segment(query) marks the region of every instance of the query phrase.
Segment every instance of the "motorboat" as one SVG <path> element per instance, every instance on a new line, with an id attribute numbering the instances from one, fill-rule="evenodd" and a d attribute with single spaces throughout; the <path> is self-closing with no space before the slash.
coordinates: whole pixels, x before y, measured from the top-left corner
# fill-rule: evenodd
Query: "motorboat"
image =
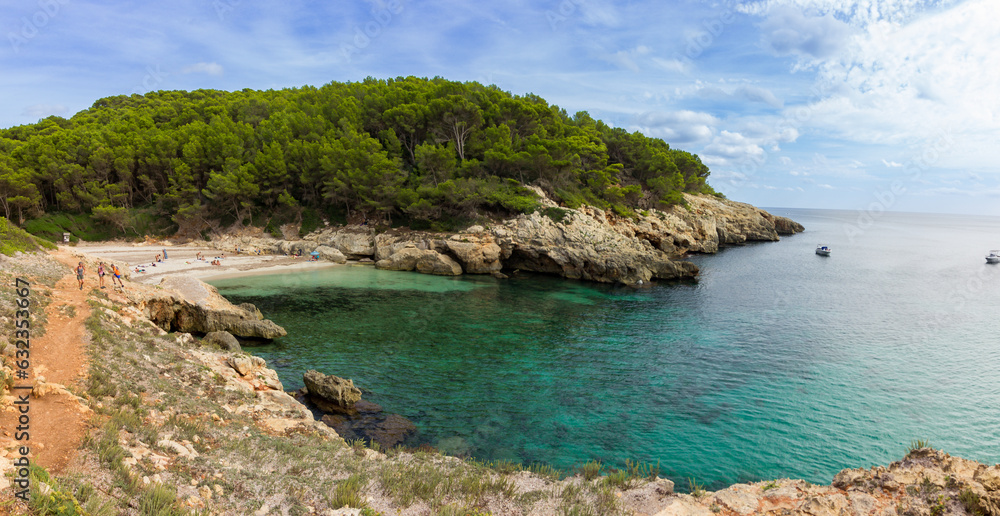
<path id="1" fill-rule="evenodd" d="M 826 256 L 830 256 L 831 252 L 831 248 L 827 246 L 819 245 L 818 245 L 815 251 L 817 255 Z"/>
<path id="2" fill-rule="evenodd" d="M 991 264 L 995 264 L 1000 263 L 1000 250 L 991 250 L 989 255 L 986 256 L 987 263 Z"/>

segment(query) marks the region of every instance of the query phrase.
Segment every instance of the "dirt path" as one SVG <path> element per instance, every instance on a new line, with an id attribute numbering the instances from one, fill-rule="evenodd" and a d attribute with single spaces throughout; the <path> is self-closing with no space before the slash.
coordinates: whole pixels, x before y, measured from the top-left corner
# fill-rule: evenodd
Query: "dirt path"
<path id="1" fill-rule="evenodd" d="M 47 324 L 44 336 L 31 340 L 31 376 L 28 380 L 34 385 L 39 376 L 47 382 L 82 389 L 86 380 L 87 364 L 84 322 L 90 314 L 87 296 L 96 285 L 96 274 L 88 270 L 82 291 L 72 270 L 79 260 L 66 249 L 60 249 L 50 255 L 66 266 L 67 273 L 56 285 L 52 292 L 52 301 L 45 309 Z M 53 473 L 61 473 L 72 461 L 87 429 L 87 410 L 72 396 L 64 392 L 53 392 L 30 400 L 30 444 L 35 462 Z M 16 426 L 14 414 L 5 412 L 0 417 L 0 428 L 7 429 Z"/>

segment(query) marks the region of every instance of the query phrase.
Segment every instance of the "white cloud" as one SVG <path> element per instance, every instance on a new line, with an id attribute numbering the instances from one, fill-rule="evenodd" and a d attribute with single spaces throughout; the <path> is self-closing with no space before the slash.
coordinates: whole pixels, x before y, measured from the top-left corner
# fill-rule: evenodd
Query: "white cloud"
<path id="1" fill-rule="evenodd" d="M 852 24 L 850 36 L 835 50 L 817 43 L 813 52 L 808 51 L 805 38 L 785 50 L 801 57 L 796 69 L 807 67 L 818 72 L 813 101 L 786 107 L 786 117 L 795 121 L 794 128 L 819 132 L 829 138 L 869 145 L 885 145 L 911 149 L 910 154 L 881 162 L 890 169 L 918 158 L 929 148 L 944 139 L 954 142 L 935 150 L 937 167 L 945 163 L 956 168 L 991 168 L 1000 158 L 1000 148 L 995 143 L 1000 136 L 1000 81 L 1000 33 L 995 28 L 996 0 L 970 0 L 941 8 L 928 9 L 924 1 L 783 0 L 756 3 L 758 13 L 795 19 L 781 13 L 793 8 L 842 17 Z"/>
<path id="2" fill-rule="evenodd" d="M 670 112 L 648 112 L 640 114 L 634 117 L 635 127 L 647 134 L 661 138 L 670 143 L 688 143 L 709 141 L 714 133 L 714 127 L 719 123 L 718 119 L 710 114 L 686 110 Z"/>
<path id="3" fill-rule="evenodd" d="M 903 167 L 903 164 L 895 162 L 896 161 L 888 161 L 882 158 L 882 162 L 886 167 L 895 168 Z"/>
<path id="4" fill-rule="evenodd" d="M 620 68 L 629 70 L 635 72 L 640 72 L 640 68 L 637 59 L 650 53 L 650 48 L 641 45 L 629 50 L 624 50 L 613 53 L 598 53 L 599 58 Z"/>
<path id="5" fill-rule="evenodd" d="M 223 75 L 223 67 L 215 62 L 210 63 L 200 62 L 193 65 L 186 67 L 181 72 L 185 74 L 196 73 L 205 73 L 210 75 L 219 76 Z"/>
<path id="6" fill-rule="evenodd" d="M 837 53 L 845 43 L 851 32 L 850 27 L 829 14 L 818 16 L 807 16 L 798 7 L 780 6 L 770 10 L 767 18 L 761 26 L 765 46 L 778 55 L 796 55 L 817 58 L 827 58 Z"/>
<path id="7" fill-rule="evenodd" d="M 748 139 L 738 132 L 732 132 L 724 130 L 713 140 L 713 142 L 705 147 L 703 152 L 714 156 L 726 158 L 730 160 L 749 159 L 761 160 L 765 154 L 764 150 L 752 140 Z"/>

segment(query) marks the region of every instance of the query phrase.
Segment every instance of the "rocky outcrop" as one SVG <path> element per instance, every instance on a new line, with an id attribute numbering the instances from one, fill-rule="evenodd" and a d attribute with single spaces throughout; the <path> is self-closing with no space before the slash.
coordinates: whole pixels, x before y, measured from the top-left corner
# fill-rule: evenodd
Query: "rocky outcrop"
<path id="1" fill-rule="evenodd" d="M 131 289 L 126 293 L 132 305 L 139 309 L 142 315 L 164 330 L 176 332 L 205 334 L 222 331 L 244 338 L 269 340 L 287 335 L 286 330 L 264 317 L 252 304 L 234 305 L 220 295 L 215 288 L 195 278 L 173 276 L 161 282 L 162 289 L 151 290 Z"/>
<path id="2" fill-rule="evenodd" d="M 554 274 L 569 278 L 605 282 L 618 282 L 628 284 L 639 284 L 655 279 L 674 279 L 691 278 L 697 275 L 698 267 L 686 262 L 673 262 L 665 252 L 655 248 L 648 240 L 615 229 L 607 214 L 600 209 L 586 207 L 570 211 L 558 222 L 538 212 L 519 217 L 492 231 L 499 243 L 506 268 Z"/>
<path id="3" fill-rule="evenodd" d="M 780 216 L 773 216 L 773 221 L 776 232 L 780 235 L 791 235 L 799 232 L 803 232 L 805 228 L 800 224 L 788 218 Z"/>
<path id="4" fill-rule="evenodd" d="M 901 461 L 868 469 L 846 469 L 837 474 L 830 486 L 814 485 L 804 481 L 787 479 L 734 485 L 713 493 L 695 493 L 700 496 L 677 495 L 656 516 L 729 514 L 744 516 L 756 514 L 821 515 L 882 515 L 903 514 L 932 516 L 938 514 L 974 514 L 1000 516 L 1000 465 L 988 466 L 972 461 L 950 456 L 946 453 L 928 448 L 923 448 L 911 452 Z"/>
<path id="5" fill-rule="evenodd" d="M 454 260 L 448 256 L 432 250 L 423 250 L 410 243 L 408 246 L 394 253 L 388 258 L 376 262 L 376 268 L 387 270 L 406 271 L 411 271 L 415 270 L 422 273 L 441 275 L 462 275 L 462 267 Z"/>
<path id="6" fill-rule="evenodd" d="M 375 253 L 375 238 L 374 231 L 368 226 L 348 226 L 337 230 L 327 229 L 306 238 L 313 239 L 317 245 L 327 246 L 337 249 L 348 259 L 354 260 L 373 257 Z"/>
<path id="7" fill-rule="evenodd" d="M 355 405 L 361 398 L 361 391 L 353 385 L 353 380 L 345 379 L 332 375 L 326 375 L 314 370 L 308 370 L 303 377 L 309 399 L 323 411 L 349 413 L 353 411 Z"/>
<path id="8" fill-rule="evenodd" d="M 461 265 L 463 270 L 469 274 L 490 274 L 501 271 L 503 267 L 500 259 L 502 251 L 500 247 L 489 238 L 469 237 L 462 235 L 456 235 L 443 242 L 445 246 Z"/>
<path id="9" fill-rule="evenodd" d="M 223 350 L 239 352 L 242 350 L 238 340 L 230 333 L 226 331 L 217 331 L 206 334 L 201 341 L 205 344 L 216 346 Z"/>
<path id="10" fill-rule="evenodd" d="M 318 259 L 332 262 L 340 264 L 346 263 L 347 259 L 341 251 L 335 248 L 329 246 L 321 245 L 312 251 L 318 253 Z"/>

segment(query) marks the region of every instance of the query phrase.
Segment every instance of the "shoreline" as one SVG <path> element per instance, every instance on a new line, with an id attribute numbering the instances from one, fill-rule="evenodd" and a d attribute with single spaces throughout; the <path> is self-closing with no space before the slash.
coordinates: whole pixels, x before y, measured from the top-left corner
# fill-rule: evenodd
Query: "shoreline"
<path id="1" fill-rule="evenodd" d="M 72 252 L 83 254 L 92 261 L 118 264 L 122 269 L 124 277 L 134 282 L 150 285 L 157 285 L 165 278 L 181 275 L 204 281 L 289 272 L 321 270 L 342 265 L 327 261 L 312 261 L 305 257 L 297 257 L 269 254 L 226 254 L 223 259 L 220 249 L 200 245 L 130 244 L 121 242 L 82 243 L 76 246 L 61 246 Z M 165 249 L 169 259 L 155 263 L 154 257 Z M 220 257 L 221 266 L 213 266 L 209 263 L 216 256 Z M 87 278 L 96 275 L 96 270 L 87 270 Z M 145 266 L 145 272 L 135 272 L 136 266 Z M 196 255 L 200 252 L 204 255 L 204 260 L 197 260 Z M 111 277 L 106 277 L 105 281 L 109 282 Z"/>

